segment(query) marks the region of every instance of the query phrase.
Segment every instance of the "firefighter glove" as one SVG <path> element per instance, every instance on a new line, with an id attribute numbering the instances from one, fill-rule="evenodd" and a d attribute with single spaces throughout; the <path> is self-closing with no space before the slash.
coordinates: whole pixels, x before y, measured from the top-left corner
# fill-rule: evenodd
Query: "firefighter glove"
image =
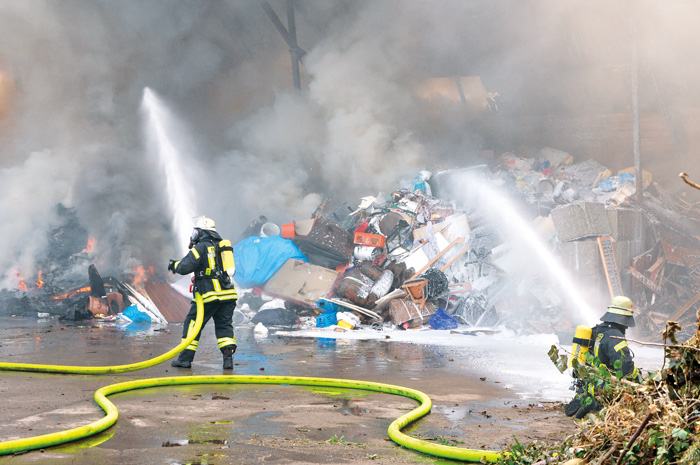
<path id="1" fill-rule="evenodd" d="M 176 261 L 171 259 L 170 261 L 169 259 L 168 270 L 168 271 L 175 272 L 175 267 Z"/>

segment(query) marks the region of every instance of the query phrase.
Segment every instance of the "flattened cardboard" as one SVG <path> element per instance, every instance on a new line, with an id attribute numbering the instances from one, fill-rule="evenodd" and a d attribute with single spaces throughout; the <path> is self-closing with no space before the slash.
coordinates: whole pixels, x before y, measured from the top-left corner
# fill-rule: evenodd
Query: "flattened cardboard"
<path id="1" fill-rule="evenodd" d="M 334 270 L 314 265 L 295 259 L 289 259 L 265 284 L 262 288 L 268 294 L 307 308 L 316 308 L 316 301 L 328 295 L 340 273 Z"/>

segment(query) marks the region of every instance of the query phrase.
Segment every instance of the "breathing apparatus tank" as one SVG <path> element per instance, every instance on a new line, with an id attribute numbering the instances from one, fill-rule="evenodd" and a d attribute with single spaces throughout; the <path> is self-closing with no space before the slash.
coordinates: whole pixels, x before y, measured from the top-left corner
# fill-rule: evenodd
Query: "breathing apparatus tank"
<path id="1" fill-rule="evenodd" d="M 218 246 L 220 254 L 223 271 L 227 274 L 229 278 L 232 278 L 235 273 L 235 265 L 234 260 L 233 249 L 229 240 L 225 239 L 219 242 Z"/>
<path id="2" fill-rule="evenodd" d="M 589 350 L 591 343 L 592 330 L 590 327 L 583 325 L 578 325 L 576 329 L 573 341 L 572 349 L 568 364 L 569 368 L 573 366 L 573 360 L 577 359 L 579 364 L 584 364 L 586 361 L 586 354 Z"/>

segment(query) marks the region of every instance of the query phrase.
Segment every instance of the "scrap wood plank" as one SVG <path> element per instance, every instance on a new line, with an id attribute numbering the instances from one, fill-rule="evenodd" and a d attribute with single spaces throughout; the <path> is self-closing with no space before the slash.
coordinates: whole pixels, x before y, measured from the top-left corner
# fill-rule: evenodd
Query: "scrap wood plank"
<path id="1" fill-rule="evenodd" d="M 628 274 L 629 274 L 636 279 L 653 292 L 658 295 L 662 297 L 666 295 L 664 288 L 658 286 L 652 281 L 648 278 L 642 273 L 630 266 L 627 269 Z"/>
<path id="2" fill-rule="evenodd" d="M 676 321 L 695 305 L 700 299 L 700 292 L 698 292 L 670 317 L 667 321 Z M 666 328 L 664 327 L 661 332 Z"/>
<path id="3" fill-rule="evenodd" d="M 399 298 L 404 298 L 407 294 L 405 290 L 401 288 L 397 288 L 379 299 L 375 302 L 374 310 L 378 311 L 382 311 L 389 305 L 390 301 Z"/>
<path id="4" fill-rule="evenodd" d="M 377 313 L 371 310 L 364 308 L 343 300 L 335 298 L 331 298 L 329 301 L 338 305 L 358 312 L 373 319 L 378 320 L 383 320 L 383 317 Z"/>
<path id="5" fill-rule="evenodd" d="M 439 253 L 422 268 L 413 275 L 409 280 L 416 278 L 427 269 L 436 262 L 448 251 L 454 246 L 458 244 L 464 244 L 463 249 L 443 267 L 440 270 L 444 272 L 448 268 L 460 257 L 467 252 L 469 246 L 466 242 L 466 238 L 460 237 L 453 241 L 444 249 Z"/>

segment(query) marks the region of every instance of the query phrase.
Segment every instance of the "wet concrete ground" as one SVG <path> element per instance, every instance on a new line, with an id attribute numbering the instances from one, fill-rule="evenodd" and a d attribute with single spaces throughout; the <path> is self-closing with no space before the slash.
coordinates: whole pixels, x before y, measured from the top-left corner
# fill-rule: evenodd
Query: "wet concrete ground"
<path id="1" fill-rule="evenodd" d="M 209 385 L 152 388 L 110 396 L 119 411 L 119 421 L 112 428 L 88 439 L 25 454 L 0 457 L 0 463 L 104 464 L 363 463 L 454 463 L 400 447 L 388 438 L 387 429 L 392 421 L 416 407 L 418 402 L 403 397 L 348 389 L 265 385 Z M 426 392 L 433 401 L 432 413 L 403 431 L 417 437 L 460 447 L 499 450 L 516 437 L 522 442 L 555 440 L 576 429 L 574 423 L 562 415 L 559 403 L 524 399 L 500 384 L 498 374 L 474 373 L 468 359 L 480 356 L 472 349 L 372 340 L 282 337 L 257 338 L 250 327 L 236 328 L 239 349 L 235 356 L 234 374 L 304 376 L 367 380 L 409 387 Z M 94 392 L 102 386 L 129 380 L 166 376 L 224 374 L 211 323 L 205 328 L 192 369 L 174 369 L 167 363 L 131 373 L 92 376 L 0 371 L 0 391 L 4 403 L 0 413 L 0 440 L 5 441 L 77 427 L 97 420 L 105 414 L 93 401 Z M 132 363 L 158 356 L 180 343 L 181 324 L 158 329 L 133 325 L 126 329 L 94 321 L 82 324 L 9 317 L 0 319 L 0 357 L 5 362 L 100 366 Z"/>

